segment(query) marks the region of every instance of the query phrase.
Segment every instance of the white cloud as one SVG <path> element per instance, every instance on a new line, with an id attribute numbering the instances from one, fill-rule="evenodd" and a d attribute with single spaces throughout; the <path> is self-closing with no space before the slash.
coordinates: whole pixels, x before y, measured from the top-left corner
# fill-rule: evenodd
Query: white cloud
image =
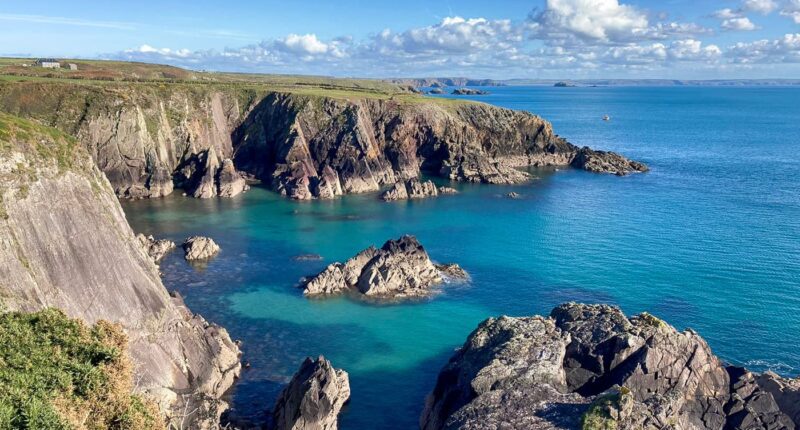
<path id="1" fill-rule="evenodd" d="M 777 9 L 779 4 L 774 0 L 746 0 L 743 4 L 743 9 L 749 11 L 760 13 L 766 15 L 771 13 Z"/>
<path id="2" fill-rule="evenodd" d="M 726 8 L 715 11 L 712 15 L 716 18 L 721 19 L 729 19 L 741 17 L 741 13 L 730 8 Z"/>
<path id="3" fill-rule="evenodd" d="M 786 34 L 781 38 L 773 40 L 764 39 L 752 42 L 740 42 L 729 48 L 728 55 L 737 63 L 747 64 L 756 63 L 800 63 L 800 33 L 794 34 Z"/>
<path id="4" fill-rule="evenodd" d="M 787 2 L 780 12 L 780 15 L 787 17 L 793 20 L 796 24 L 800 24 L 800 0 L 788 0 Z"/>
<path id="5" fill-rule="evenodd" d="M 722 21 L 721 26 L 723 29 L 735 31 L 752 31 L 758 28 L 748 17 L 737 17 L 735 18 L 726 19 Z"/>
<path id="6" fill-rule="evenodd" d="M 0 13 L 0 21 L 13 21 L 40 24 L 65 25 L 69 26 L 90 27 L 124 30 L 133 30 L 139 27 L 135 24 L 126 22 L 92 20 L 54 16 Z"/>
<path id="7" fill-rule="evenodd" d="M 275 45 L 292 52 L 308 55 L 313 55 L 328 53 L 329 47 L 327 44 L 320 41 L 315 34 L 298 35 L 296 34 L 290 34 L 283 39 L 276 41 Z"/>
<path id="8" fill-rule="evenodd" d="M 395 33 L 387 29 L 375 36 L 372 41 L 374 48 L 384 54 L 411 53 L 423 54 L 460 53 L 483 51 L 491 49 L 507 49 L 522 40 L 519 29 L 512 25 L 511 20 L 489 20 L 482 18 L 465 19 L 460 17 L 448 17 L 436 25 L 411 29 L 400 33 Z"/>
<path id="9" fill-rule="evenodd" d="M 649 24 L 647 17 L 643 12 L 632 6 L 620 4 L 618 0 L 547 0 L 546 7 L 544 11 L 533 18 L 531 28 L 541 35 L 551 38 L 560 38 L 564 39 L 572 37 L 584 39 L 608 42 L 625 41 L 629 40 L 637 33 L 645 32 Z"/>

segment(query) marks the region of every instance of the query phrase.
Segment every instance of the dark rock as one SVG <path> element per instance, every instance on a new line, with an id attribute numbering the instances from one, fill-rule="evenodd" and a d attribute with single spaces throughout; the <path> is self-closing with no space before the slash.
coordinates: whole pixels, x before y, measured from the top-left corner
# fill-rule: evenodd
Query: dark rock
<path id="1" fill-rule="evenodd" d="M 427 93 L 437 95 L 445 94 L 445 92 L 443 89 L 439 88 L 433 88 Z"/>
<path id="2" fill-rule="evenodd" d="M 517 199 L 521 197 L 520 194 L 519 194 L 515 192 L 510 192 L 504 195 L 507 197 L 513 199 Z"/>
<path id="3" fill-rule="evenodd" d="M 642 172 L 646 172 L 650 169 L 642 163 L 630 160 L 616 153 L 603 151 L 596 151 L 584 146 L 579 150 L 576 156 L 571 163 L 572 166 L 578 168 L 592 172 L 599 173 L 612 173 L 621 176 L 631 173 Z"/>
<path id="4" fill-rule="evenodd" d="M 273 410 L 273 422 L 275 430 L 336 430 L 338 415 L 343 405 L 349 400 L 350 390 L 348 374 L 340 369 L 334 369 L 329 361 L 321 356 L 315 361 L 307 357 L 288 385 L 280 394 Z"/>
<path id="5" fill-rule="evenodd" d="M 455 280 L 464 280 L 469 279 L 468 273 L 458 264 L 453 263 L 451 264 L 436 264 L 435 266 L 439 272 L 448 278 Z"/>
<path id="6" fill-rule="evenodd" d="M 451 94 L 456 95 L 488 95 L 489 93 L 488 91 L 468 88 L 458 88 L 453 90 Z"/>
<path id="7" fill-rule="evenodd" d="M 679 332 L 664 322 L 646 313 L 628 319 L 618 308 L 604 305 L 565 304 L 554 309 L 550 317 L 508 318 L 490 319 L 480 324 L 440 373 L 436 386 L 427 399 L 421 422 L 422 429 L 479 429 L 520 428 L 545 429 L 611 428 L 628 429 L 794 429 L 798 423 L 792 418 L 797 410 L 798 381 L 784 380 L 771 374 L 755 375 L 741 369 L 725 368 L 701 337 L 691 330 Z"/>

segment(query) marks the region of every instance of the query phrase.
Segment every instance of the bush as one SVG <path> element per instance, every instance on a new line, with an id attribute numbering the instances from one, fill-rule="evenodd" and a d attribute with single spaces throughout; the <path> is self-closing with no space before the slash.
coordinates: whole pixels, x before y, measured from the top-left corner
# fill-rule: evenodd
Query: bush
<path id="1" fill-rule="evenodd" d="M 132 365 L 127 355 L 127 339 L 120 326 L 101 321 L 91 327 L 78 320 L 68 318 L 61 310 L 48 309 L 33 313 L 8 313 L 0 315 L 0 416 L 0 430 L 13 429 L 122 429 L 129 430 L 165 428 L 155 405 L 133 394 Z"/>

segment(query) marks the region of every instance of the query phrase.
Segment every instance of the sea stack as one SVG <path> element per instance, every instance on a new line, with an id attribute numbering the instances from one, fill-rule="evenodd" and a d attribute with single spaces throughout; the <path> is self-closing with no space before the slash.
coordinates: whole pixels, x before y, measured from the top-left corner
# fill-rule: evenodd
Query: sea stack
<path id="1" fill-rule="evenodd" d="M 349 376 L 344 370 L 333 368 L 332 363 L 321 356 L 314 360 L 306 358 L 290 382 L 283 390 L 279 396 L 273 411 L 273 418 L 274 430 L 336 430 L 338 426 L 337 419 L 342 406 L 349 400 L 350 395 Z"/>

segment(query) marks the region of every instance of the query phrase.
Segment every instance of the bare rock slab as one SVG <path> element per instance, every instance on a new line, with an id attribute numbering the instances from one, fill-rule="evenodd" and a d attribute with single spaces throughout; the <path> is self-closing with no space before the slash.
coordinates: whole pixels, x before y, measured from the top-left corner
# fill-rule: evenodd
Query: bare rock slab
<path id="1" fill-rule="evenodd" d="M 157 240 L 151 235 L 146 236 L 143 234 L 137 234 L 137 239 L 142 246 L 153 261 L 157 263 L 165 257 L 170 252 L 176 248 L 176 244 L 170 240 L 162 239 Z"/>

